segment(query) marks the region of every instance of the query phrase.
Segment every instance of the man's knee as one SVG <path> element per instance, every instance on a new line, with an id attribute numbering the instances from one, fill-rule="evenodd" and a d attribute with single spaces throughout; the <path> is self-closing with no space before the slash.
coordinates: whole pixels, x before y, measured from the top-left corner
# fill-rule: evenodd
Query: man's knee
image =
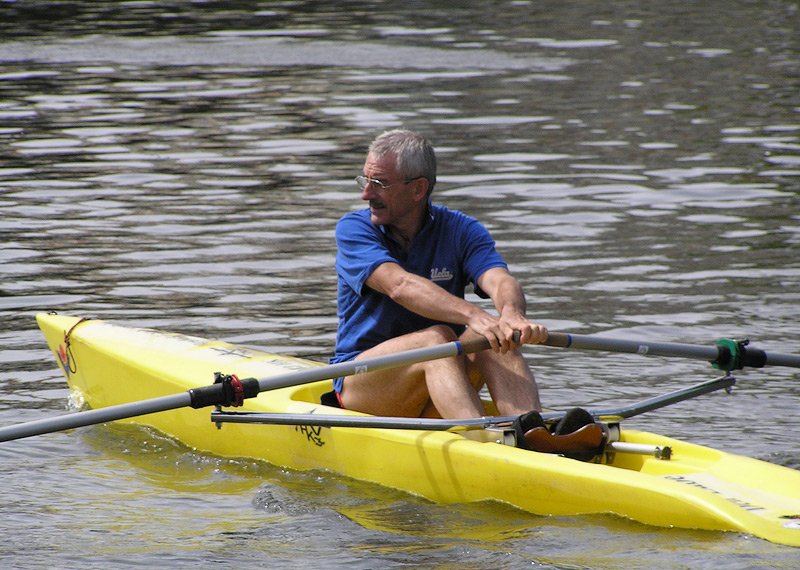
<path id="1" fill-rule="evenodd" d="M 424 334 L 431 344 L 441 344 L 454 341 L 458 338 L 454 330 L 446 325 L 434 325 L 426 329 L 423 329 L 420 333 Z"/>

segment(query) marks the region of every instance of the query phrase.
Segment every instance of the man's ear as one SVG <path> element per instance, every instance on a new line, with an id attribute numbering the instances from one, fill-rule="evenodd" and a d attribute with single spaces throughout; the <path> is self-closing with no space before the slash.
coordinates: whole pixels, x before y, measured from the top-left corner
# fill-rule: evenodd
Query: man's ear
<path id="1" fill-rule="evenodd" d="M 415 199 L 420 200 L 427 197 L 428 192 L 430 183 L 428 179 L 423 177 L 420 177 L 413 181 L 414 185 L 414 195 Z"/>

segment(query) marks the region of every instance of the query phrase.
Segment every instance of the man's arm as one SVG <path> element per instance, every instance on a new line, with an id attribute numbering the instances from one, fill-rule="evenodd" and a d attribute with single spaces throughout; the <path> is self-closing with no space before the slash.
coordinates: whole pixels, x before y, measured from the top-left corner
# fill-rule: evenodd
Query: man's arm
<path id="1" fill-rule="evenodd" d="M 500 314 L 499 318 L 465 300 L 453 295 L 429 280 L 406 271 L 397 264 L 386 262 L 377 267 L 365 283 L 368 287 L 391 298 L 395 302 L 411 311 L 431 319 L 466 326 L 476 333 L 488 339 L 492 348 L 504 352 L 513 346 L 513 330 L 520 330 L 522 342 L 532 341 L 536 336 L 533 325 L 524 318 L 525 299 L 517 282 L 504 268 L 490 269 L 479 278 L 479 285 L 492 299 Z"/>
<path id="2" fill-rule="evenodd" d="M 400 305 L 413 312 L 434 320 L 456 324 L 466 325 L 480 309 L 468 302 L 451 294 L 431 281 L 407 271 L 396 263 L 386 262 L 377 267 L 366 281 L 366 285 L 372 289 L 387 296 Z"/>

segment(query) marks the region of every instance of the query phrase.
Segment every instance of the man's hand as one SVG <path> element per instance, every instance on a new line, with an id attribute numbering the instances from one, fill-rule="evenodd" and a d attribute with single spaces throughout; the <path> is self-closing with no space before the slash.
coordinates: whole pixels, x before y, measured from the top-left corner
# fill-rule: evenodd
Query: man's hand
<path id="1" fill-rule="evenodd" d="M 478 280 L 478 285 L 489 295 L 500 315 L 492 324 L 484 324 L 482 330 L 474 327 L 471 319 L 468 326 L 486 337 L 495 351 L 505 352 L 519 348 L 523 344 L 534 344 L 544 342 L 547 338 L 547 329 L 543 325 L 531 322 L 525 317 L 526 307 L 525 295 L 520 285 L 505 268 L 492 268 L 484 273 Z M 520 332 L 520 341 L 515 343 L 513 337 L 515 330 Z"/>
<path id="2" fill-rule="evenodd" d="M 518 349 L 522 344 L 536 344 L 544 342 L 547 338 L 547 329 L 543 325 L 531 322 L 518 313 L 512 312 L 497 317 L 479 309 L 472 317 L 466 326 L 473 332 L 484 337 L 489 341 L 492 350 L 504 354 L 510 350 Z M 514 337 L 515 333 L 519 333 L 519 342 L 515 341 Z"/>
<path id="3" fill-rule="evenodd" d="M 510 343 L 510 349 L 516 349 L 525 344 L 538 344 L 544 342 L 548 336 L 547 328 L 543 325 L 529 321 L 524 315 L 514 311 L 506 311 L 500 318 L 500 325 L 505 330 L 510 330 L 510 336 L 507 337 Z M 515 331 L 519 331 L 519 343 L 514 342 L 513 335 Z"/>

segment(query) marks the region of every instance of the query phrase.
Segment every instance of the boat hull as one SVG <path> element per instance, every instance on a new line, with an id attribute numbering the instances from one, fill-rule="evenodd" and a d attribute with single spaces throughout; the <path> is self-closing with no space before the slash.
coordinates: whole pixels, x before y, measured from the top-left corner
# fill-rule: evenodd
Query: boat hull
<path id="1" fill-rule="evenodd" d="M 185 408 L 121 420 L 150 426 L 201 452 L 227 457 L 250 458 L 297 470 L 322 469 L 412 493 L 443 504 L 495 500 L 541 515 L 613 514 L 656 526 L 743 532 L 785 545 L 800 546 L 800 471 L 640 431 L 622 429 L 620 441 L 672 447 L 671 460 L 628 453 L 605 454 L 599 463 L 585 463 L 554 455 L 526 451 L 498 443 L 476 441 L 451 432 L 389 429 L 268 425 L 224 423 L 219 428 L 210 421 L 210 409 Z M 196 337 L 119 326 L 101 321 L 42 313 L 36 318 L 70 385 L 93 409 L 175 394 L 212 383 L 215 371 L 247 378 L 263 378 L 320 365 L 307 360 L 286 357 Z M 241 411 L 311 414 L 353 414 L 318 404 L 320 395 L 331 388 L 330 380 L 264 392 L 246 402 Z"/>

